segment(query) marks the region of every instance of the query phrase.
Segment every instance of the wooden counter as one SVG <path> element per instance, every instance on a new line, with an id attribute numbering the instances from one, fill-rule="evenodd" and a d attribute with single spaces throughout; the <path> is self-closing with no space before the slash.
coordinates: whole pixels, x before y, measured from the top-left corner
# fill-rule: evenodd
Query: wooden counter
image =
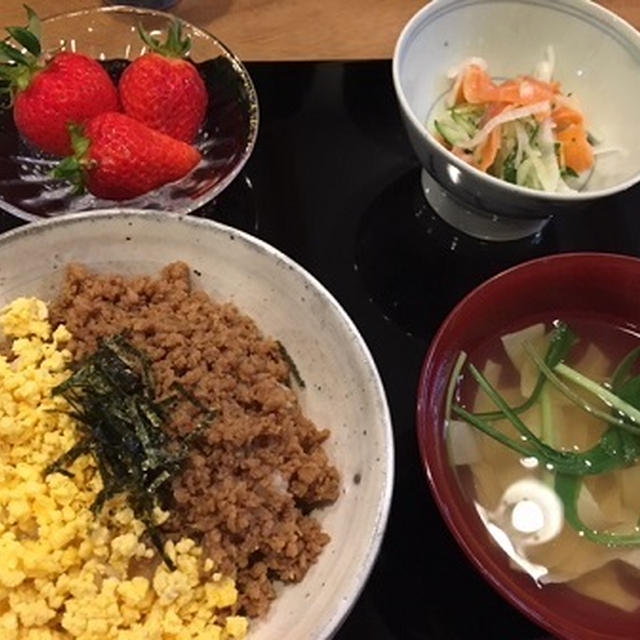
<path id="1" fill-rule="evenodd" d="M 402 26 L 415 11 L 424 4 L 426 0 L 182 0 L 173 8 L 176 14 L 214 33 L 245 61 L 301 60 L 346 60 L 390 58 L 395 40 Z M 30 0 L 29 4 L 42 16 L 99 5 L 100 0 Z M 603 4 L 640 28 L 640 0 L 601 0 Z M 0 26 L 24 24 L 23 0 L 2 0 L 0 8 Z"/>

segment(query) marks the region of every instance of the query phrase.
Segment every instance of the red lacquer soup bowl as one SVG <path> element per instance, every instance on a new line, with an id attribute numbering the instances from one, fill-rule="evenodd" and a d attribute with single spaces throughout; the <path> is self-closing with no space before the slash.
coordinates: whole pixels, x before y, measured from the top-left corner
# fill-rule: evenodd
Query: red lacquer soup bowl
<path id="1" fill-rule="evenodd" d="M 449 462 L 444 432 L 445 396 L 454 363 L 460 350 L 471 353 L 491 336 L 499 336 L 505 330 L 530 318 L 574 316 L 591 316 L 637 331 L 640 326 L 640 259 L 617 255 L 593 253 L 555 255 L 528 262 L 497 275 L 468 294 L 447 317 L 433 340 L 424 363 L 418 390 L 417 431 L 420 451 L 429 484 L 443 517 L 456 540 L 477 569 L 502 596 L 537 623 L 559 637 L 580 640 L 614 640 L 640 638 L 640 610 L 628 613 L 585 597 L 562 585 L 537 586 L 532 578 L 511 568 L 506 553 L 491 539 L 473 506 L 471 497 L 463 490 L 456 472 Z"/>

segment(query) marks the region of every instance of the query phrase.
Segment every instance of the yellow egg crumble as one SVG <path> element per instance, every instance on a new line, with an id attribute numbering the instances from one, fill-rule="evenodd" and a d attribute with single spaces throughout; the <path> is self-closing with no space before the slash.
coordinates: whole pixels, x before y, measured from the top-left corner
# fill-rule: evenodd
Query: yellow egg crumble
<path id="1" fill-rule="evenodd" d="M 71 354 L 65 347 L 71 336 L 64 327 L 51 328 L 46 303 L 32 298 L 19 298 L 2 311 L 0 323 L 6 337 L 12 340 L 10 357 L 0 357 L 0 640 L 109 640 L 221 640 L 246 637 L 247 618 L 232 615 L 216 623 L 218 610 L 236 603 L 237 593 L 233 580 L 214 572 L 213 562 L 204 559 L 202 549 L 189 539 L 167 544 L 167 552 L 178 568 L 173 572 L 154 560 L 155 550 L 143 542 L 144 527 L 123 500 L 113 499 L 98 518 L 89 510 L 103 484 L 90 455 L 81 456 L 70 468 L 73 478 L 56 473 L 45 476 L 44 469 L 77 441 L 73 421 L 65 412 L 69 408 L 63 397 L 52 397 L 51 389 L 67 378 Z M 131 576 L 133 565 L 149 569 Z"/>

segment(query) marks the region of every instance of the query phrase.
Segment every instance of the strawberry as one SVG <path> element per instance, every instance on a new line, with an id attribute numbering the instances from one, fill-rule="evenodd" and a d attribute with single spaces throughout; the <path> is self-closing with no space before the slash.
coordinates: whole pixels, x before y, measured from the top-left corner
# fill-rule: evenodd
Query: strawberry
<path id="1" fill-rule="evenodd" d="M 67 123 L 83 123 L 101 112 L 117 110 L 119 105 L 117 91 L 110 77 L 98 62 L 81 54 L 61 51 L 46 63 L 42 63 L 42 49 L 40 41 L 40 24 L 37 16 L 28 6 L 29 27 L 9 27 L 7 30 L 14 40 L 23 47 L 23 51 L 5 42 L 0 42 L 0 75 L 9 85 L 5 90 L 11 93 L 13 100 L 13 116 L 18 131 L 32 144 L 44 151 L 56 155 L 68 155 L 71 149 Z"/>
<path id="2" fill-rule="evenodd" d="M 109 112 L 97 115 L 83 127 L 72 125 L 70 129 L 74 154 L 62 161 L 54 172 L 55 177 L 69 180 L 81 191 L 86 186 L 90 192 L 99 197 L 114 200 L 123 200 L 135 197 L 181 178 L 197 165 L 201 157 L 199 152 L 194 147 L 154 130 L 122 113 Z"/>
<path id="3" fill-rule="evenodd" d="M 185 58 L 191 46 L 190 38 L 182 38 L 182 24 L 177 19 L 170 27 L 165 44 L 148 35 L 143 29 L 139 28 L 140 35 L 151 51 L 135 60 L 122 74 L 119 84 L 120 99 L 125 113 L 155 129 L 180 140 L 191 143 L 195 138 L 203 122 L 207 110 L 208 96 L 205 85 L 195 66 Z"/>

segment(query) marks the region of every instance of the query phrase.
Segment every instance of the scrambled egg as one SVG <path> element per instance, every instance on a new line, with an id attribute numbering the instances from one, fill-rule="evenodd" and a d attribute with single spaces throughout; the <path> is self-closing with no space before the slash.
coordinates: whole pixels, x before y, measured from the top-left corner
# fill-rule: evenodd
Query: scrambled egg
<path id="1" fill-rule="evenodd" d="M 45 476 L 44 469 L 75 444 L 75 429 L 64 398 L 51 396 L 51 389 L 69 376 L 67 368 L 72 356 L 65 346 L 71 336 L 63 326 L 51 329 L 46 305 L 37 299 L 18 298 L 3 311 L 0 322 L 6 337 L 12 339 L 12 357 L 0 356 L 0 639 L 5 640 L 112 640 L 221 640 L 246 637 L 247 619 L 236 615 L 216 623 L 216 611 L 236 603 L 237 593 L 233 580 L 214 572 L 213 563 L 191 539 L 181 539 L 177 544 L 167 543 L 167 552 L 178 568 L 173 573 L 155 559 L 155 552 L 143 542 L 144 526 L 122 500 L 113 499 L 98 520 L 89 509 L 103 485 L 90 455 L 81 456 L 70 468 L 73 478 L 57 473 Z"/>

